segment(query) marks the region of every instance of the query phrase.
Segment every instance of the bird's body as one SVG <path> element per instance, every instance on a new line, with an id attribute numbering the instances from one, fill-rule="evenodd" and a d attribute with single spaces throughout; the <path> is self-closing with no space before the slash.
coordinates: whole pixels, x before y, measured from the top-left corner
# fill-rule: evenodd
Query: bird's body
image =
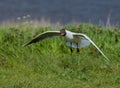
<path id="1" fill-rule="evenodd" d="M 71 31 L 66 30 L 66 35 L 64 36 L 68 41 L 75 42 L 75 41 L 73 36 L 74 32 L 69 32 Z"/>
<path id="2" fill-rule="evenodd" d="M 31 45 L 29 44 L 35 43 L 44 39 L 49 38 L 55 36 L 63 36 L 66 40 L 66 45 L 73 48 L 78 48 L 76 49 L 81 48 L 82 48 L 86 46 L 90 45 L 91 42 L 93 46 L 104 56 L 106 61 L 110 61 L 109 60 L 104 54 L 97 46 L 88 36 L 82 33 L 77 33 L 73 32 L 63 29 L 59 30 L 61 31 L 48 31 L 41 34 L 40 34 L 27 43 L 22 46 L 24 46 Z"/>
<path id="3" fill-rule="evenodd" d="M 66 35 L 64 36 L 66 40 L 73 43 L 77 43 L 81 41 L 80 37 L 76 37 L 72 36 L 76 33 L 72 32 L 71 32 L 67 30 L 66 30 Z"/>
<path id="4" fill-rule="evenodd" d="M 89 40 L 85 39 L 82 35 L 81 33 L 77 33 L 66 30 L 66 35 L 64 37 L 66 40 L 66 45 L 71 47 L 74 48 L 82 48 L 86 46 L 90 45 L 90 44 Z M 75 36 L 76 34 L 80 36 Z"/>

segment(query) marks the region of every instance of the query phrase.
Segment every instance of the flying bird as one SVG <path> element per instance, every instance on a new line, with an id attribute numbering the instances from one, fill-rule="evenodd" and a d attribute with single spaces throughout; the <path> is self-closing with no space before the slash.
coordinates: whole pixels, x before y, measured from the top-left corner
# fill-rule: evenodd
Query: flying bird
<path id="1" fill-rule="evenodd" d="M 79 48 L 82 48 L 87 46 L 91 44 L 102 54 L 105 59 L 103 60 L 108 61 L 110 61 L 106 56 L 99 48 L 88 36 L 82 33 L 77 33 L 73 32 L 63 29 L 59 30 L 61 31 L 49 31 L 43 32 L 43 33 L 38 35 L 34 38 L 22 46 L 26 46 L 29 45 L 33 43 L 35 43 L 44 39 L 56 36 L 63 36 L 66 40 L 66 45 L 73 48 L 77 48 L 78 53 L 79 52 Z M 72 53 L 72 48 L 71 51 Z"/>

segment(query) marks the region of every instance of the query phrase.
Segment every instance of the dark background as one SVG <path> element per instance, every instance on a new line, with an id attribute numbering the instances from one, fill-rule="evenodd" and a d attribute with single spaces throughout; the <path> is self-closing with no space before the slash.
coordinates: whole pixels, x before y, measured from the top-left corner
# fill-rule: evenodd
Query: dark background
<path id="1" fill-rule="evenodd" d="M 52 22 L 58 22 L 58 21 L 62 23 L 62 24 L 66 24 L 72 22 L 70 21 L 83 22 L 89 22 L 97 24 L 99 23 L 99 20 L 103 21 L 103 23 L 106 23 L 107 18 L 110 16 L 111 23 L 114 24 L 119 24 L 120 22 L 120 0 L 0 0 L 0 22 L 2 22 L 15 19 L 18 17 L 23 17 L 21 16 L 28 15 L 28 13 L 31 17 L 31 19 L 36 19 L 40 20 L 42 18 L 48 19 Z"/>

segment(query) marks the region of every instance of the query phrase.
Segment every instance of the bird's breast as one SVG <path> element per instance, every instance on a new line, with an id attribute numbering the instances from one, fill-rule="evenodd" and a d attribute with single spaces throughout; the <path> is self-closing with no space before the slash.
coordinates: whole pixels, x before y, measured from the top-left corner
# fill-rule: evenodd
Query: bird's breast
<path id="1" fill-rule="evenodd" d="M 79 39 L 81 38 L 77 37 L 72 36 L 75 34 L 71 32 L 68 32 L 65 37 L 67 41 L 75 43 L 77 43 L 81 40 Z"/>

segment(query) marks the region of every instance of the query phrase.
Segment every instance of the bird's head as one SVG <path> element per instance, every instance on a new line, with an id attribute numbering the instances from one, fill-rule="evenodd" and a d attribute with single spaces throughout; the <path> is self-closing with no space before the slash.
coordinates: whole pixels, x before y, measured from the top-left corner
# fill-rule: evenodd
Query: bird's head
<path id="1" fill-rule="evenodd" d="M 65 29 L 61 29 L 60 31 L 60 35 L 63 36 L 67 35 L 66 34 L 66 33 Z"/>

